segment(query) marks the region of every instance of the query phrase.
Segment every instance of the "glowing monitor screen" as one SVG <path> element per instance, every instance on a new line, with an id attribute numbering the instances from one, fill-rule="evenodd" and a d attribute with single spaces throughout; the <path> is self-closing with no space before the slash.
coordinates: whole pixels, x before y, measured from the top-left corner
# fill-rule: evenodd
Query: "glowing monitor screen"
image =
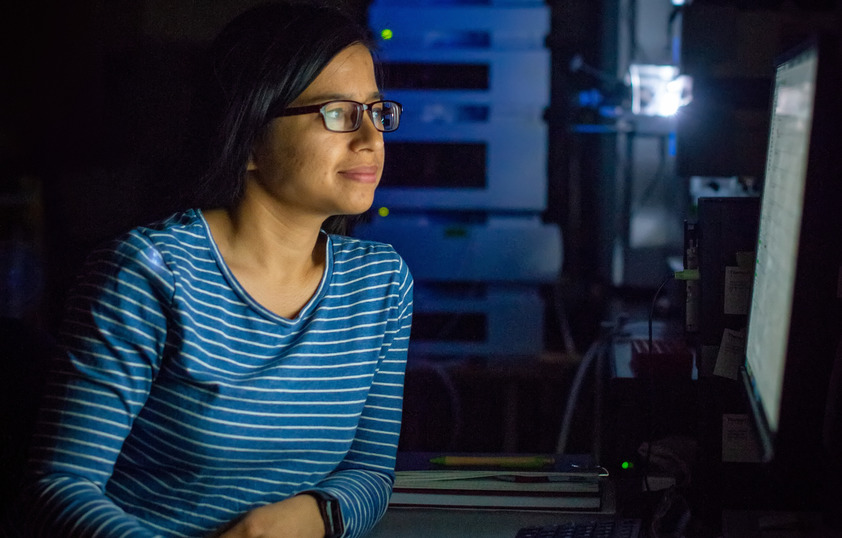
<path id="1" fill-rule="evenodd" d="M 747 336 L 746 368 L 751 380 L 753 395 L 770 433 L 774 435 L 778 428 L 789 337 L 803 209 L 818 60 L 818 50 L 810 48 L 779 66 L 776 72 L 764 188 L 761 205 L 754 284 Z"/>

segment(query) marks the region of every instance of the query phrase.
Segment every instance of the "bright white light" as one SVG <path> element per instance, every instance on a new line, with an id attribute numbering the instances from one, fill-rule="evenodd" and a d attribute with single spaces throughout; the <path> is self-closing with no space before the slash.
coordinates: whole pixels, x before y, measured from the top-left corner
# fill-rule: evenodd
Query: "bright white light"
<path id="1" fill-rule="evenodd" d="M 672 94 L 666 94 L 661 98 L 657 104 L 656 114 L 660 116 L 671 116 L 676 114 L 681 105 L 680 97 Z"/>
<path id="2" fill-rule="evenodd" d="M 686 105 L 690 100 L 691 81 L 688 77 L 680 75 L 677 67 L 668 65 L 651 65 L 631 64 L 629 74 L 629 80 L 632 90 L 632 112 L 637 115 L 656 116 L 673 116 L 681 106 Z"/>

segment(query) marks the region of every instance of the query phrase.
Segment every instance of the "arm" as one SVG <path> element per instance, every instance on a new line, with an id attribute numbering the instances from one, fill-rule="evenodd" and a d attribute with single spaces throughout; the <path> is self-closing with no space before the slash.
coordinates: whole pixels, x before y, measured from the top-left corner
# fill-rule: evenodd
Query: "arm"
<path id="1" fill-rule="evenodd" d="M 391 324 L 381 356 L 381 363 L 374 377 L 365 407 L 358 426 L 355 439 L 346 457 L 335 473 L 317 485 L 317 489 L 325 491 L 339 500 L 343 516 L 346 537 L 355 537 L 364 535 L 373 528 L 385 512 L 391 493 L 394 480 L 394 468 L 400 432 L 404 375 L 411 327 L 413 282 L 405 264 L 401 261 L 399 297 L 395 322 Z"/>
<path id="2" fill-rule="evenodd" d="M 265 505 L 250 511 L 241 519 L 233 523 L 228 527 L 210 538 L 323 538 L 325 534 L 325 528 L 318 508 L 314 498 L 307 495 L 296 495 L 279 502 Z"/>
<path id="3" fill-rule="evenodd" d="M 144 404 L 157 371 L 166 333 L 164 312 L 172 293 L 172 281 L 159 253 L 142 237 L 135 235 L 115 248 L 94 253 L 86 267 L 86 276 L 79 282 L 70 300 L 60 336 L 62 352 L 54 359 L 30 453 L 28 486 L 24 493 L 24 528 L 33 536 L 113 536 L 149 537 L 156 535 L 134 517 L 127 514 L 106 496 L 105 487 L 133 421 Z"/>

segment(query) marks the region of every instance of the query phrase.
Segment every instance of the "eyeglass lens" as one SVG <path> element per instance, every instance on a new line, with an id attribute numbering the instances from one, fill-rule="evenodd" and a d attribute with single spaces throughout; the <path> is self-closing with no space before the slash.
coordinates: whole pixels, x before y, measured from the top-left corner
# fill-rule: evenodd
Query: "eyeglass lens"
<path id="1" fill-rule="evenodd" d="M 361 123 L 364 109 L 364 105 L 350 101 L 335 101 L 326 104 L 321 111 L 327 128 L 332 131 L 347 132 L 357 130 Z M 400 109 L 397 103 L 390 101 L 379 101 L 369 106 L 369 111 L 373 124 L 377 130 L 385 132 L 393 131 L 397 129 L 399 122 Z"/>

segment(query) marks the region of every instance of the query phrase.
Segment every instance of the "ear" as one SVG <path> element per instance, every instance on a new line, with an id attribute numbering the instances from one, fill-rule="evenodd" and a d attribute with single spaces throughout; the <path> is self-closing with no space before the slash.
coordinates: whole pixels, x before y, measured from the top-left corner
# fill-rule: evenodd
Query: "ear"
<path id="1" fill-rule="evenodd" d="M 249 154 L 246 170 L 248 172 L 254 171 L 258 169 L 258 157 L 261 152 L 263 142 L 265 135 L 265 130 L 261 130 L 258 134 L 252 144 Z"/>
<path id="2" fill-rule="evenodd" d="M 252 150 L 249 155 L 249 157 L 246 170 L 250 172 L 258 169 L 258 167 L 256 163 L 255 154 L 254 150 Z"/>

